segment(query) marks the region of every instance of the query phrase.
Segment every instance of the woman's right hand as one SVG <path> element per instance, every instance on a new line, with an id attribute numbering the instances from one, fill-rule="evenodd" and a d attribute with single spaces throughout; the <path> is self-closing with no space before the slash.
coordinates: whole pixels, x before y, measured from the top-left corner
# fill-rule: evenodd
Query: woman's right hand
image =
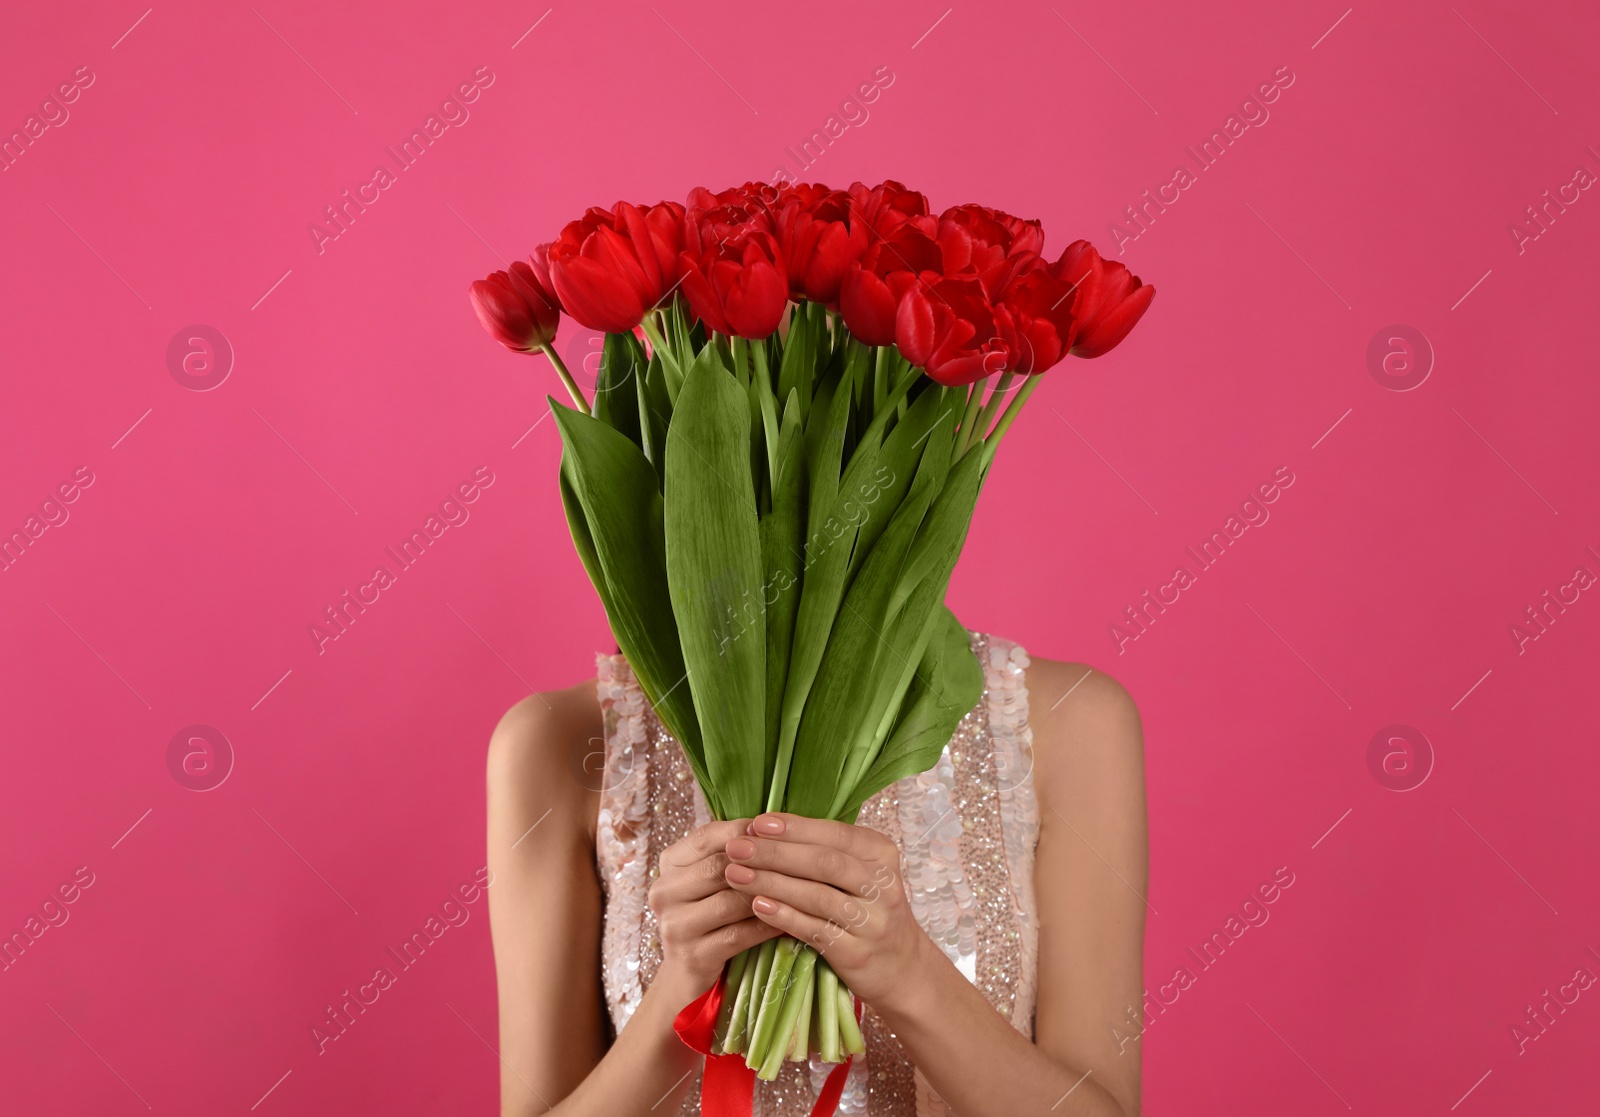
<path id="1" fill-rule="evenodd" d="M 648 902 L 656 920 L 662 946 L 662 961 L 654 982 L 675 986 L 684 1005 L 700 996 L 719 979 L 726 962 L 742 951 L 783 933 L 753 916 L 749 898 L 729 888 L 724 877 L 728 864 L 725 849 L 727 842 L 747 833 L 748 819 L 708 823 L 661 852 L 658 877 L 649 889 Z"/>

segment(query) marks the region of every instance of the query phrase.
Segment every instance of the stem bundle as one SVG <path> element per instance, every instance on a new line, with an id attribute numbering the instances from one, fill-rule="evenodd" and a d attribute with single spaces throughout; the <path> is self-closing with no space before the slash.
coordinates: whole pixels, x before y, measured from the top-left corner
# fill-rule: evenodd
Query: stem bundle
<path id="1" fill-rule="evenodd" d="M 825 1062 L 838 1063 L 846 1056 L 865 1053 L 864 1041 L 856 1018 L 855 999 L 814 947 L 788 938 L 773 940 L 741 953 L 729 962 L 723 979 L 725 986 L 723 1009 L 718 1021 L 714 1050 L 722 1054 L 741 1054 L 760 1079 L 770 1081 L 777 1076 L 785 1059 L 802 1062 L 815 1053 Z"/>

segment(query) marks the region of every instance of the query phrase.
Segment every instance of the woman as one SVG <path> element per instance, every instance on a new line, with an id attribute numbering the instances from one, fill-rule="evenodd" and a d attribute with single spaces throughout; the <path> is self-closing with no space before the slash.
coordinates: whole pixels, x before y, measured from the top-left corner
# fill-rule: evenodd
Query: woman
<path id="1" fill-rule="evenodd" d="M 868 802 L 855 826 L 778 814 L 710 823 L 677 743 L 660 728 L 621 656 L 600 656 L 600 679 L 523 700 L 506 714 L 489 743 L 488 812 L 491 919 L 498 975 L 503 1114 L 603 1115 L 698 1112 L 700 1059 L 672 1031 L 675 1014 L 710 988 L 733 954 L 782 933 L 815 943 L 863 1003 L 867 1054 L 852 1067 L 840 1113 L 1133 1117 L 1139 1110 L 1141 969 L 1147 862 L 1141 728 L 1134 704 L 1117 682 L 1083 665 L 1035 659 L 1009 641 L 974 634 L 973 649 L 986 670 L 986 689 L 931 772 L 903 780 Z M 826 1069 L 788 1062 L 777 1082 L 757 1085 L 756 1114 L 808 1114 Z"/>

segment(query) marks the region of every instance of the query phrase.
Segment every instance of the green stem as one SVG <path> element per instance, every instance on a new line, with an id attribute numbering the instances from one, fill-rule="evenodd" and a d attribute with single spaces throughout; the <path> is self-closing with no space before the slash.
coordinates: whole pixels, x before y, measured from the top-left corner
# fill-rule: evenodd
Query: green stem
<path id="1" fill-rule="evenodd" d="M 972 429 L 976 423 L 979 409 L 982 402 L 984 382 L 980 380 L 970 386 L 966 404 L 958 430 L 957 449 L 959 458 L 971 436 Z"/>
<path id="2" fill-rule="evenodd" d="M 838 1018 L 843 1048 L 848 1054 L 865 1054 L 864 1040 L 855 1016 L 853 998 L 851 994 L 841 981 L 837 989 Z"/>
<path id="3" fill-rule="evenodd" d="M 811 1000 L 811 1017 L 809 1028 L 807 1051 L 807 1057 L 818 1054 L 822 1015 L 821 1008 L 823 1002 L 818 985 L 821 975 L 819 970 L 814 973 L 813 986 L 813 994 Z M 819 952 L 818 965 L 822 965 L 822 959 Z"/>
<path id="4" fill-rule="evenodd" d="M 738 997 L 742 989 L 743 979 L 753 951 L 747 950 L 741 952 L 728 962 L 724 977 L 723 998 L 714 1035 L 714 1049 L 725 1053 L 729 1050 L 728 1043 L 733 1030 L 738 1008 Z"/>
<path id="5" fill-rule="evenodd" d="M 786 1055 L 809 989 L 817 954 L 814 948 L 800 945 L 794 940 L 787 940 L 795 943 L 797 948 L 792 956 L 789 968 L 784 971 L 784 984 L 780 1009 L 774 1012 L 774 1022 L 767 1045 L 762 1048 L 758 1076 L 761 1080 L 770 1081 L 776 1078 Z"/>
<path id="6" fill-rule="evenodd" d="M 659 355 L 665 375 L 670 402 L 675 406 L 677 397 L 683 378 L 683 370 L 671 346 L 667 342 L 661 323 L 648 312 L 640 323 L 647 337 L 650 341 L 653 355 Z"/>
<path id="7" fill-rule="evenodd" d="M 541 343 L 540 349 L 553 365 L 569 393 L 577 409 L 585 415 L 591 414 L 591 410 L 579 387 L 557 352 L 549 343 Z"/>
<path id="8" fill-rule="evenodd" d="M 968 451 L 984 438 L 1015 377 L 1014 372 L 1005 372 L 1000 376 L 968 438 L 963 447 L 963 453 Z"/>
<path id="9" fill-rule="evenodd" d="M 1026 383 L 1018 392 L 992 431 L 984 441 L 984 467 L 986 471 L 992 461 L 1001 440 L 1040 381 L 1040 376 L 1031 376 Z"/>
<path id="10" fill-rule="evenodd" d="M 817 972 L 817 999 L 819 1007 L 818 1020 L 818 1042 L 820 1057 L 824 1062 L 835 1063 L 842 1061 L 840 1054 L 841 1042 L 838 1010 L 837 1012 L 839 982 L 836 974 L 824 959 L 819 962 Z"/>
<path id="11" fill-rule="evenodd" d="M 754 347 L 754 376 L 758 379 L 754 383 L 764 436 L 770 491 L 776 492 L 779 482 L 779 441 L 780 427 L 779 410 L 780 404 L 773 390 L 766 357 L 764 342 L 755 342 Z"/>
<path id="12" fill-rule="evenodd" d="M 758 341 L 750 344 L 755 375 L 761 376 L 776 400 L 776 387 L 772 381 L 767 345 L 766 341 Z"/>
<path id="13" fill-rule="evenodd" d="M 768 974 L 747 1053 L 747 1065 L 759 1071 L 765 1063 L 772 1046 L 780 1038 L 777 1029 L 800 944 L 792 938 L 783 938 L 777 942 Z"/>
<path id="14" fill-rule="evenodd" d="M 873 390 L 873 413 L 874 417 L 881 412 L 884 406 L 887 394 L 889 381 L 889 348 L 879 346 L 875 351 Z"/>
<path id="15" fill-rule="evenodd" d="M 763 993 L 777 942 L 776 938 L 772 939 L 753 949 L 754 958 L 743 978 L 729 1045 L 727 1049 L 728 1053 L 741 1053 L 749 1050 L 753 1042 L 760 997 Z"/>
<path id="16" fill-rule="evenodd" d="M 802 987 L 802 1000 L 788 1049 L 788 1057 L 790 1061 L 803 1062 L 808 1058 L 811 1042 L 811 1025 L 814 1014 L 814 1002 L 816 987 L 816 975 L 814 970 Z"/>
<path id="17" fill-rule="evenodd" d="M 851 366 L 854 373 L 851 378 L 856 406 L 864 409 L 871 400 L 871 349 L 852 335 L 845 334 L 844 359 L 847 365 Z"/>

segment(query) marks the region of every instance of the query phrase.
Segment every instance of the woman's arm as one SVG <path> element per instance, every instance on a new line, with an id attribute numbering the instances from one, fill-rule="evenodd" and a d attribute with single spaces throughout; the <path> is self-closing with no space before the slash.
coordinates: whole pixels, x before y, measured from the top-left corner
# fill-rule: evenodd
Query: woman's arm
<path id="1" fill-rule="evenodd" d="M 1112 1030 L 1133 1031 L 1127 1013 L 1142 1006 L 1142 951 L 1147 865 L 1141 731 L 1135 706 L 1117 683 L 1082 668 L 1036 660 L 1028 682 L 1036 701 L 1053 701 L 1081 682 L 1066 701 L 1033 716 L 1035 779 L 1042 819 L 1035 869 L 1040 922 L 1036 1040 L 1032 1044 L 999 1015 L 916 924 L 899 883 L 899 853 L 891 841 L 869 829 L 782 815 L 757 818 L 753 834 L 729 843 L 728 882 L 749 896 L 758 917 L 822 949 L 842 978 L 885 1019 L 928 1081 L 952 1109 L 969 1117 L 1031 1113 L 1084 1117 L 1132 1117 L 1139 1111 L 1139 1045 L 1116 1042 Z M 886 870 L 893 875 L 894 887 L 883 887 Z"/>
<path id="2" fill-rule="evenodd" d="M 664 851 L 650 897 L 662 938 L 663 960 L 628 1024 L 609 1049 L 600 966 L 602 899 L 593 855 L 597 794 L 578 775 L 595 768 L 584 759 L 604 745 L 594 684 L 531 697 L 509 711 L 491 738 L 488 775 L 488 864 L 491 871 L 490 912 L 499 998 L 502 1115 L 516 1117 L 554 1112 L 564 1117 L 673 1110 L 700 1058 L 679 1040 L 671 1027 L 677 1012 L 711 987 L 729 956 L 779 933 L 751 916 L 748 902 L 723 884 L 724 846 L 747 822 L 712 823 Z"/>

